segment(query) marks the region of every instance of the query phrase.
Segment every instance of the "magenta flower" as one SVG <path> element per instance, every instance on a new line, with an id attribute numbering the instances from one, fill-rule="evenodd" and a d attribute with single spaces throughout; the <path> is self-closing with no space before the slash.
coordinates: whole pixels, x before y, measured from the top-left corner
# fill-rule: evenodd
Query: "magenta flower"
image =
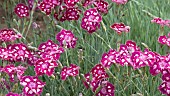
<path id="1" fill-rule="evenodd" d="M 166 45 L 170 47 L 170 33 L 168 33 L 168 36 L 164 35 L 163 36 L 159 36 L 158 41 L 160 43 L 164 45 Z"/>
<path id="2" fill-rule="evenodd" d="M 60 75 L 62 80 L 67 80 L 65 79 L 69 76 L 76 76 L 80 73 L 79 72 L 80 67 L 74 64 L 70 64 L 70 67 L 68 67 L 64 66 L 61 71 L 61 74 Z"/>
<path id="3" fill-rule="evenodd" d="M 80 16 L 79 17 L 79 13 L 81 13 L 81 10 L 75 7 L 70 7 L 72 8 L 67 8 L 66 13 L 65 11 L 66 17 L 66 19 L 69 20 L 78 20 Z"/>
<path id="4" fill-rule="evenodd" d="M 21 3 L 17 4 L 17 5 L 14 10 L 14 11 L 20 18 L 29 16 L 29 10 L 28 6 L 27 6 L 24 4 Z"/>
<path id="5" fill-rule="evenodd" d="M 130 31 L 130 27 L 125 25 L 126 24 L 120 23 L 115 23 L 109 27 L 114 30 L 119 34 L 121 34 L 123 32 L 129 32 Z"/>
<path id="6" fill-rule="evenodd" d="M 38 54 L 40 54 L 40 57 L 43 58 L 50 58 L 54 60 L 58 60 L 60 58 L 60 54 L 64 52 L 64 49 L 56 44 L 51 40 L 47 40 L 49 41 L 40 44 L 38 48 L 40 51 Z"/>
<path id="7" fill-rule="evenodd" d="M 30 96 L 39 95 L 42 93 L 43 89 L 44 85 L 45 87 L 45 82 L 43 82 L 36 77 L 34 76 L 24 76 L 20 81 L 20 83 L 23 87 L 24 85 L 23 91 L 26 96 Z"/>
<path id="8" fill-rule="evenodd" d="M 9 92 L 9 93 L 4 96 L 21 96 L 21 94 Z"/>
<path id="9" fill-rule="evenodd" d="M 10 53 L 14 56 L 13 57 L 14 60 L 19 62 L 20 61 L 25 61 L 32 56 L 31 51 L 28 49 L 26 45 L 22 43 L 17 43 L 19 44 L 8 45 L 7 48 L 8 49 L 12 51 L 12 53 Z"/>
<path id="10" fill-rule="evenodd" d="M 78 38 L 74 37 L 74 34 L 69 30 L 62 29 L 56 36 L 56 38 L 60 43 L 60 45 L 64 47 L 65 46 L 68 48 L 75 48 L 77 39 Z"/>
<path id="11" fill-rule="evenodd" d="M 160 73 L 161 71 L 162 73 L 165 69 L 166 71 L 169 65 L 168 62 L 170 61 L 167 61 L 165 56 L 158 56 L 160 55 L 156 56 L 156 62 L 153 62 L 155 63 L 151 66 L 150 67 L 150 73 L 154 76 Z"/>
<path id="12" fill-rule="evenodd" d="M 142 53 L 144 52 L 136 51 L 132 53 L 131 60 L 132 63 L 131 64 L 134 69 L 141 68 L 141 67 L 145 67 L 146 65 L 145 61 L 147 60 L 147 56 L 144 54 Z"/>
<path id="13" fill-rule="evenodd" d="M 58 67 L 58 63 L 57 65 L 56 61 L 52 60 L 49 58 L 44 58 L 37 60 L 35 65 L 33 66 L 35 66 L 34 71 L 35 69 L 36 75 L 40 76 L 39 75 L 47 74 L 45 75 L 50 76 L 54 73 L 55 67 Z"/>
<path id="14" fill-rule="evenodd" d="M 166 81 L 162 82 L 163 83 L 159 86 L 159 90 L 160 90 L 162 94 L 166 94 L 168 96 L 170 95 L 170 82 L 167 82 Z"/>
<path id="15" fill-rule="evenodd" d="M 88 33 L 92 33 L 95 32 L 99 27 L 100 29 L 100 22 L 102 21 L 102 17 L 98 12 L 96 8 L 91 8 L 87 10 L 84 12 L 84 15 L 82 19 L 81 26 L 84 30 L 88 31 Z"/>
<path id="16" fill-rule="evenodd" d="M 99 80 L 104 79 L 109 77 L 109 76 L 106 72 L 103 66 L 104 65 L 98 64 L 94 66 L 91 70 L 92 78 L 94 78 L 94 80 Z"/>
<path id="17" fill-rule="evenodd" d="M 125 4 L 129 1 L 127 0 L 112 0 L 112 2 L 115 2 L 117 4 Z"/>
<path id="18" fill-rule="evenodd" d="M 167 26 L 170 27 L 170 20 L 164 20 L 158 17 L 156 19 L 155 17 L 152 21 L 151 19 L 151 22 L 154 23 L 161 25 L 163 28 L 163 26 Z"/>
<path id="19" fill-rule="evenodd" d="M 110 49 L 108 53 L 105 53 L 102 55 L 101 62 L 102 65 L 107 68 L 110 68 L 113 63 L 118 63 L 117 59 L 118 61 L 118 56 L 119 54 L 116 50 Z"/>
<path id="20" fill-rule="evenodd" d="M 0 32 L 0 41 L 6 41 L 4 42 L 9 41 L 13 41 L 17 39 L 17 38 L 21 38 L 23 36 L 20 34 L 16 34 L 14 30 L 10 29 L 1 29 Z"/>
<path id="21" fill-rule="evenodd" d="M 0 57 L 3 61 L 4 60 L 14 61 L 12 51 L 6 48 L 0 47 Z"/>
<path id="22" fill-rule="evenodd" d="M 52 6 L 54 6 L 49 4 L 49 3 L 43 1 L 39 4 L 38 8 L 39 6 L 39 9 L 47 15 L 50 15 L 51 14 Z"/>
<path id="23" fill-rule="evenodd" d="M 64 0 L 64 3 L 68 6 L 72 7 L 73 6 L 78 2 L 80 1 L 78 0 Z"/>
<path id="24" fill-rule="evenodd" d="M 104 1 L 105 0 L 101 0 L 97 1 L 97 0 L 94 2 L 94 6 L 97 7 L 97 10 L 102 13 L 107 14 L 108 12 L 108 2 Z"/>
<path id="25" fill-rule="evenodd" d="M 26 62 L 30 65 L 34 65 L 38 59 L 39 57 L 37 53 L 38 52 L 31 52 L 31 57 L 26 60 Z"/>
<path id="26" fill-rule="evenodd" d="M 15 74 L 17 74 L 17 79 L 19 79 L 19 81 L 22 77 L 24 73 L 27 68 L 22 66 L 21 65 L 16 67 L 12 64 L 10 64 L 6 65 L 3 69 L 3 72 L 7 73 L 9 75 L 11 83 L 12 82 L 16 81 L 15 80 L 15 76 L 14 78 Z"/>
<path id="27" fill-rule="evenodd" d="M 55 19 L 61 21 L 62 22 L 66 20 L 70 21 L 71 20 L 78 20 L 80 16 L 79 17 L 79 13 L 82 11 L 76 7 L 60 6 L 59 11 L 54 14 Z"/>
<path id="28" fill-rule="evenodd" d="M 97 94 L 95 95 L 98 96 L 114 96 L 114 93 L 115 87 L 113 86 L 114 85 L 107 81 L 102 81 L 100 85 L 101 87 L 101 88 Z"/>

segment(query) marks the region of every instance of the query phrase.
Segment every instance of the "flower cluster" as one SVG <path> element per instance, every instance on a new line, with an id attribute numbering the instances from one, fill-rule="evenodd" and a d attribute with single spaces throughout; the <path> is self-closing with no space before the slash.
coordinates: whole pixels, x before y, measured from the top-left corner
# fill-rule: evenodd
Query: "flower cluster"
<path id="1" fill-rule="evenodd" d="M 73 33 L 69 30 L 62 29 L 56 36 L 56 38 L 60 43 L 61 46 L 66 46 L 68 48 L 74 48 L 76 44 L 77 38 L 75 38 Z"/>
<path id="2" fill-rule="evenodd" d="M 158 41 L 160 44 L 166 45 L 170 47 L 170 33 L 168 33 L 168 36 L 164 35 L 163 36 L 159 36 Z"/>
<path id="3" fill-rule="evenodd" d="M 15 79 L 15 74 L 17 74 L 17 79 L 19 79 L 19 81 L 22 77 L 24 73 L 27 68 L 20 65 L 20 66 L 15 67 L 14 64 L 10 64 L 6 65 L 3 69 L 2 67 L 2 72 L 3 72 L 9 75 L 10 79 L 11 82 L 17 81 Z"/>
<path id="4" fill-rule="evenodd" d="M 105 80 L 106 79 L 110 76 L 107 74 L 105 69 L 103 65 L 101 64 L 96 64 L 91 70 L 90 72 L 84 75 L 85 79 L 84 81 L 83 79 L 83 83 L 87 89 L 88 88 L 90 87 L 91 88 L 93 92 L 97 92 L 95 91 L 100 87 L 101 87 L 99 91 L 96 95 L 97 96 L 104 96 L 102 95 L 106 96 L 106 95 L 110 96 L 114 96 L 114 87 L 110 82 Z"/>
<path id="5" fill-rule="evenodd" d="M 70 66 L 68 67 L 64 66 L 61 71 L 61 74 L 60 75 L 62 80 L 67 80 L 65 79 L 69 76 L 73 76 L 73 77 L 78 75 L 79 73 L 79 71 L 80 67 L 74 64 L 70 64 Z"/>
<path id="6" fill-rule="evenodd" d="M 26 45 L 22 43 L 17 43 L 19 44 L 8 45 L 7 48 L 1 47 L 0 48 L 0 58 L 3 60 L 15 61 L 20 62 L 20 61 L 24 62 L 29 58 L 32 56 L 31 52 L 27 47 Z"/>
<path id="7" fill-rule="evenodd" d="M 156 19 L 155 17 L 152 21 L 151 19 L 151 22 L 158 24 L 162 26 L 166 26 L 170 27 L 170 20 L 164 20 L 158 17 Z"/>
<path id="8" fill-rule="evenodd" d="M 5 42 L 9 41 L 13 41 L 17 39 L 17 38 L 21 38 L 23 36 L 20 34 L 16 34 L 14 30 L 10 29 L 1 29 L 0 32 L 0 41 L 5 41 Z"/>
<path id="9" fill-rule="evenodd" d="M 110 26 L 110 28 L 114 30 L 119 34 L 121 34 L 123 32 L 129 32 L 130 31 L 130 27 L 125 25 L 126 24 L 120 23 L 115 23 Z"/>
<path id="10" fill-rule="evenodd" d="M 87 10 L 84 12 L 84 15 L 82 19 L 81 26 L 81 27 L 90 33 L 91 33 L 95 32 L 99 27 L 100 29 L 100 22 L 102 21 L 102 17 L 98 12 L 96 8 L 91 8 Z"/>
<path id="11" fill-rule="evenodd" d="M 170 62 L 170 54 L 163 56 L 155 52 L 153 52 L 147 49 L 143 50 L 145 51 L 143 53 L 138 46 L 137 47 L 136 43 L 130 40 L 125 43 L 127 44 L 121 44 L 119 49 L 118 51 L 111 49 L 110 49 L 108 53 L 104 53 L 101 59 L 101 65 L 107 68 L 111 68 L 110 67 L 113 63 L 116 64 L 120 64 L 122 66 L 131 66 L 135 69 L 136 69 L 147 66 L 150 68 L 150 74 L 154 76 L 160 73 L 162 74 L 162 78 L 163 82 L 162 83 L 159 87 L 159 89 L 163 94 L 170 95 L 169 85 L 168 85 L 170 82 L 169 73 L 170 75 L 170 66 L 169 68 Z M 85 75 L 88 76 L 90 75 Z"/>

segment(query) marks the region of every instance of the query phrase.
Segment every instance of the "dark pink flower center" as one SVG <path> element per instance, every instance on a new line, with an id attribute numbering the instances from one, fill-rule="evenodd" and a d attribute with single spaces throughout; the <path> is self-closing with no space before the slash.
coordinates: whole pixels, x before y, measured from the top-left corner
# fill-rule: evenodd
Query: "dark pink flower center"
<path id="1" fill-rule="evenodd" d="M 32 88 L 36 88 L 36 83 L 32 82 L 30 82 L 29 87 Z"/>
<path id="2" fill-rule="evenodd" d="M 107 93 L 106 88 L 102 88 L 101 91 L 104 95 L 105 94 Z"/>

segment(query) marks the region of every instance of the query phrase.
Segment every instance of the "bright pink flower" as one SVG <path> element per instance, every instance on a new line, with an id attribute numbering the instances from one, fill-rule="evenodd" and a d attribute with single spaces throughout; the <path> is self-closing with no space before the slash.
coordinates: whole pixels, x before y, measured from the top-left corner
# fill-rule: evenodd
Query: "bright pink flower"
<path id="1" fill-rule="evenodd" d="M 117 62 L 119 53 L 115 50 L 111 49 L 110 49 L 108 53 L 104 53 L 102 56 L 101 60 L 101 64 L 105 67 L 110 68 L 110 66 L 114 63 L 119 63 Z"/>
<path id="2" fill-rule="evenodd" d="M 167 42 L 167 38 L 165 34 L 164 36 L 159 36 L 158 41 L 158 42 L 162 44 L 166 44 Z"/>
<path id="3" fill-rule="evenodd" d="M 163 72 L 164 70 L 168 70 L 166 69 L 170 67 L 167 66 L 169 66 L 168 62 L 170 61 L 167 61 L 165 56 L 156 56 L 156 62 L 153 62 L 155 63 L 151 66 L 150 67 L 150 73 L 154 76 L 160 73 L 161 72 Z"/>
<path id="4" fill-rule="evenodd" d="M 6 48 L 0 47 L 0 57 L 3 61 L 4 60 L 14 61 L 12 51 Z"/>
<path id="5" fill-rule="evenodd" d="M 120 23 L 115 23 L 109 27 L 114 30 L 119 34 L 121 34 L 123 32 L 129 32 L 130 31 L 130 27 L 125 25 L 126 24 Z"/>
<path id="6" fill-rule="evenodd" d="M 40 44 L 38 48 L 40 51 L 38 54 L 40 54 L 40 57 L 45 58 L 50 58 L 54 60 L 58 60 L 60 58 L 60 54 L 64 52 L 64 49 L 56 44 L 51 40 L 47 40 L 49 41 Z"/>
<path id="7" fill-rule="evenodd" d="M 132 63 L 131 64 L 134 69 L 141 68 L 141 67 L 145 67 L 146 65 L 145 61 L 147 60 L 147 56 L 144 54 L 142 53 L 144 52 L 136 51 L 132 53 L 131 60 Z"/>
<path id="8" fill-rule="evenodd" d="M 91 70 L 92 78 L 96 79 L 94 80 L 99 80 L 104 79 L 109 77 L 109 76 L 106 72 L 103 66 L 104 65 L 98 64 L 94 66 Z"/>
<path id="9" fill-rule="evenodd" d="M 23 96 L 21 94 L 9 92 L 9 93 L 5 95 L 7 96 Z"/>
<path id="10" fill-rule="evenodd" d="M 162 82 L 163 83 L 159 86 L 159 90 L 160 90 L 162 94 L 167 94 L 165 95 L 170 96 L 170 82 L 167 82 L 166 81 Z"/>
<path id="11" fill-rule="evenodd" d="M 125 4 L 129 1 L 127 0 L 112 0 L 112 2 L 115 2 L 117 4 Z"/>
<path id="12" fill-rule="evenodd" d="M 60 45 L 64 47 L 65 46 L 68 48 L 74 48 L 76 45 L 77 38 L 73 36 L 75 35 L 69 30 L 62 29 L 56 36 L 56 38 L 60 43 Z"/>
<path id="13" fill-rule="evenodd" d="M 79 12 L 80 14 L 81 10 L 75 7 L 70 7 L 72 8 L 67 8 L 65 15 L 66 13 L 66 19 L 69 20 L 78 20 L 80 16 L 79 17 Z"/>
<path id="14" fill-rule="evenodd" d="M 67 80 L 65 79 L 69 76 L 76 76 L 80 73 L 79 72 L 80 67 L 74 64 L 70 64 L 70 67 L 68 67 L 64 66 L 61 71 L 61 74 L 60 75 L 62 80 Z"/>
<path id="15" fill-rule="evenodd" d="M 67 6 L 71 6 L 72 7 L 73 6 L 78 2 L 80 1 L 78 0 L 64 0 L 64 2 Z"/>
<path id="16" fill-rule="evenodd" d="M 51 14 L 52 6 L 54 6 L 49 4 L 49 3 L 43 1 L 39 4 L 38 8 L 39 6 L 39 9 L 47 15 L 50 15 Z"/>
<path id="17" fill-rule="evenodd" d="M 159 36 L 158 41 L 159 43 L 164 44 L 170 47 L 170 33 L 168 33 L 168 36 L 164 35 L 163 36 Z"/>
<path id="18" fill-rule="evenodd" d="M 44 85 L 45 87 L 45 82 L 42 82 L 42 81 L 37 78 L 39 77 L 31 76 L 24 76 L 20 81 L 20 83 L 23 87 L 24 85 L 23 91 L 26 96 L 30 96 L 39 95 L 42 93 L 43 89 Z"/>
<path id="19" fill-rule="evenodd" d="M 15 76 L 14 78 L 15 74 L 17 74 L 17 79 L 19 79 L 19 81 L 22 77 L 24 73 L 27 68 L 22 66 L 21 65 L 16 67 L 12 64 L 10 64 L 6 65 L 3 69 L 3 72 L 7 73 L 9 75 L 11 83 L 12 82 L 16 81 L 15 80 Z"/>
<path id="20" fill-rule="evenodd" d="M 170 82 L 170 70 L 164 70 L 162 73 L 162 80 L 168 82 Z"/>
<path id="21" fill-rule="evenodd" d="M 16 34 L 14 30 L 10 29 L 1 29 L 0 32 L 0 41 L 13 41 L 17 39 L 17 38 L 21 38 L 23 36 L 20 34 Z"/>
<path id="22" fill-rule="evenodd" d="M 71 20 L 78 20 L 80 16 L 79 17 L 79 13 L 82 11 L 76 7 L 60 6 L 59 11 L 54 14 L 55 19 L 61 21 L 62 22 L 66 20 L 70 21 Z"/>
<path id="23" fill-rule="evenodd" d="M 107 14 L 108 12 L 108 2 L 107 2 L 103 0 L 98 0 L 100 1 L 97 0 L 94 2 L 94 6 L 97 7 L 97 10 L 102 13 Z"/>
<path id="24" fill-rule="evenodd" d="M 33 66 L 35 66 L 34 71 L 35 69 L 36 75 L 40 76 L 39 75 L 47 74 L 45 75 L 50 76 L 54 73 L 55 67 L 56 67 L 59 65 L 55 62 L 57 61 L 52 60 L 49 58 L 45 58 L 37 60 L 35 65 Z"/>
<path id="25" fill-rule="evenodd" d="M 158 17 L 156 19 L 155 17 L 152 21 L 151 19 L 151 22 L 154 23 L 158 24 L 162 26 L 166 26 L 170 27 L 170 20 L 164 20 Z"/>
<path id="26" fill-rule="evenodd" d="M 115 87 L 113 86 L 114 85 L 109 82 L 107 81 L 102 81 L 100 84 L 101 88 L 100 91 L 95 95 L 98 96 L 114 96 L 114 93 Z"/>
<path id="27" fill-rule="evenodd" d="M 13 55 L 13 59 L 16 61 L 25 61 L 29 58 L 32 57 L 31 51 L 29 50 L 27 46 L 23 43 L 17 43 L 19 44 L 8 45 L 7 48 L 8 49 L 12 51 L 11 55 L 12 54 Z"/>
<path id="28" fill-rule="evenodd" d="M 100 22 L 102 21 L 102 17 L 98 12 L 96 8 L 91 8 L 87 10 L 84 12 L 84 15 L 82 19 L 81 26 L 81 27 L 90 33 L 91 33 L 95 32 L 99 27 L 100 29 Z"/>
<path id="29" fill-rule="evenodd" d="M 21 4 L 17 4 L 17 5 L 14 10 L 14 11 L 20 18 L 29 16 L 29 10 L 28 6 L 24 5 L 26 4 L 19 3 Z"/>

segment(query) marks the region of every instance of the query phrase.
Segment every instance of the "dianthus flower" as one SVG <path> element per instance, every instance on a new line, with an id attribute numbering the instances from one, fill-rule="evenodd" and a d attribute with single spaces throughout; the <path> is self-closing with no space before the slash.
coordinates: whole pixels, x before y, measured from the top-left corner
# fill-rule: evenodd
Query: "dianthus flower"
<path id="1" fill-rule="evenodd" d="M 130 31 L 130 27 L 125 25 L 126 24 L 120 23 L 115 23 L 110 26 L 110 28 L 114 30 L 119 34 L 121 34 L 123 32 L 129 32 Z"/>
<path id="2" fill-rule="evenodd" d="M 68 6 L 72 7 L 73 6 L 78 2 L 80 1 L 78 0 L 64 0 L 64 3 Z"/>
<path id="3" fill-rule="evenodd" d="M 167 26 L 170 27 L 170 20 L 164 20 L 158 17 L 156 19 L 155 17 L 152 21 L 151 19 L 151 22 L 154 23 L 161 25 L 163 28 L 163 26 Z"/>
<path id="4" fill-rule="evenodd" d="M 97 0 L 94 2 L 94 6 L 97 7 L 97 10 L 102 13 L 107 14 L 108 12 L 108 2 L 107 2 L 103 0 Z"/>
<path id="5" fill-rule="evenodd" d="M 170 36 L 169 35 L 170 33 L 168 33 L 168 36 L 164 35 L 163 36 L 159 36 L 158 41 L 160 43 L 164 45 L 166 45 L 170 47 Z"/>
<path id="6" fill-rule="evenodd" d="M 20 81 L 20 83 L 23 87 L 24 85 L 23 91 L 26 96 L 30 96 L 39 95 L 42 93 L 43 89 L 44 85 L 45 87 L 45 82 L 42 82 L 42 81 L 37 78 L 39 77 L 31 76 L 26 76 L 22 77 L 22 79 Z"/>
<path id="7" fill-rule="evenodd" d="M 15 74 L 17 74 L 17 79 L 19 79 L 19 81 L 22 77 L 24 73 L 27 68 L 22 66 L 21 65 L 16 67 L 12 64 L 9 64 L 4 67 L 2 72 L 4 72 L 8 74 L 10 78 L 10 81 L 13 82 L 15 81 Z"/>
<path id="8" fill-rule="evenodd" d="M 77 38 L 73 36 L 75 35 L 69 30 L 62 29 L 56 36 L 56 38 L 60 43 L 60 45 L 64 47 L 65 46 L 68 48 L 74 48 L 76 45 Z"/>
<path id="9" fill-rule="evenodd" d="M 26 45 L 23 43 L 16 43 L 18 44 L 8 45 L 7 48 L 11 53 L 12 55 L 12 59 L 15 61 L 19 61 L 17 62 L 21 61 L 25 62 L 26 60 L 32 56 L 31 52 L 28 48 L 27 45 Z"/>
<path id="10" fill-rule="evenodd" d="M 40 44 L 38 48 L 40 52 L 37 54 L 39 54 L 41 58 L 50 58 L 54 60 L 58 60 L 60 58 L 60 54 L 64 52 L 64 49 L 56 44 L 51 40 L 46 41 L 48 42 L 44 42 Z"/>
<path id="11" fill-rule="evenodd" d="M 60 75 L 62 80 L 67 80 L 65 79 L 69 76 L 76 76 L 80 73 L 79 72 L 80 67 L 74 64 L 70 64 L 70 66 L 68 67 L 64 66 L 61 71 L 61 74 Z"/>
<path id="12" fill-rule="evenodd" d="M 23 36 L 20 34 L 16 34 L 14 30 L 10 29 L 1 29 L 0 32 L 0 41 L 6 41 L 4 42 L 9 41 L 13 41 L 17 39 L 17 38 L 21 38 Z"/>
<path id="13" fill-rule="evenodd" d="M 29 10 L 28 6 L 27 6 L 24 4 L 21 3 L 17 4 L 17 5 L 14 10 L 14 11 L 20 18 L 29 16 Z"/>
<path id="14" fill-rule="evenodd" d="M 79 13 L 82 11 L 77 7 L 72 7 L 64 6 L 60 6 L 59 10 L 57 11 L 59 12 L 55 12 L 54 16 L 56 20 L 58 20 L 62 22 L 66 20 L 70 21 L 71 20 L 78 20 L 80 16 L 79 17 Z"/>
<path id="15" fill-rule="evenodd" d="M 39 75 L 47 74 L 45 75 L 50 76 L 54 73 L 55 67 L 56 67 L 59 65 L 55 62 L 57 61 L 52 60 L 49 58 L 43 58 L 38 60 L 37 60 L 34 66 L 35 66 L 34 71 L 35 69 L 36 75 L 40 76 Z"/>
<path id="16" fill-rule="evenodd" d="M 99 27 L 100 29 L 100 22 L 102 21 L 102 17 L 98 12 L 96 8 L 91 8 L 87 10 L 84 12 L 84 15 L 82 19 L 81 26 L 81 27 L 90 33 L 91 33 L 95 32 Z"/>

